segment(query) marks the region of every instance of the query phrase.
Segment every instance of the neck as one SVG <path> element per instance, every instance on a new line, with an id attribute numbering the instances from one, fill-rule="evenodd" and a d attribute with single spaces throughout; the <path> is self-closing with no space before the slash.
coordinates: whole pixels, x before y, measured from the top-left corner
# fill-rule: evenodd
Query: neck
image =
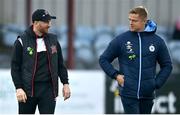
<path id="1" fill-rule="evenodd" d="M 34 26 L 33 25 L 33 30 L 37 36 L 42 36 L 44 34 L 42 33 Z"/>
<path id="2" fill-rule="evenodd" d="M 143 32 L 144 30 L 144 28 L 138 31 L 139 32 Z"/>
<path id="3" fill-rule="evenodd" d="M 143 32 L 145 28 L 145 24 L 144 27 L 143 27 L 137 32 Z"/>

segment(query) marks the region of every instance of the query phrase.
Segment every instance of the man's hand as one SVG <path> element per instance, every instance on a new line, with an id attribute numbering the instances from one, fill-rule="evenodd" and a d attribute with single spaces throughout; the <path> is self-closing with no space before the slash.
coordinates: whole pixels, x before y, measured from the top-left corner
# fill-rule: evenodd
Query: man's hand
<path id="1" fill-rule="evenodd" d="M 69 99 L 71 94 L 70 89 L 68 84 L 64 84 L 63 87 L 63 94 L 64 100 L 68 99 L 68 97 Z"/>
<path id="2" fill-rule="evenodd" d="M 17 99 L 19 102 L 23 102 L 26 103 L 27 98 L 26 94 L 22 88 L 18 88 L 16 91 L 16 95 Z"/>
<path id="3" fill-rule="evenodd" d="M 121 84 L 119 85 L 124 86 L 124 75 L 119 75 L 121 74 L 117 75 L 116 79 L 118 82 L 118 84 Z"/>

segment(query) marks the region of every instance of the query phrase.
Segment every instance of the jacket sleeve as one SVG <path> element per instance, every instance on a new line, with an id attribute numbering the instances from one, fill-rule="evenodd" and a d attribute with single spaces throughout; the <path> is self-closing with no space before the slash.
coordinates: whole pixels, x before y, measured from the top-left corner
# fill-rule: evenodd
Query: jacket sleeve
<path id="1" fill-rule="evenodd" d="M 11 65 L 11 74 L 13 82 L 17 90 L 17 88 L 22 88 L 23 86 L 21 76 L 21 71 L 22 59 L 22 55 L 23 49 L 21 43 L 20 44 L 19 40 L 16 40 L 14 44 L 13 52 L 12 56 Z"/>
<path id="2" fill-rule="evenodd" d="M 110 42 L 109 46 L 107 48 L 100 57 L 99 59 L 99 63 L 101 67 L 107 75 L 113 79 L 116 79 L 117 74 L 119 73 L 118 70 L 115 69 L 112 64 L 111 64 L 114 59 L 118 57 L 118 46 L 117 42 L 118 43 L 116 39 L 114 39 L 114 40 Z"/>
<path id="3" fill-rule="evenodd" d="M 58 56 L 58 76 L 59 76 L 62 83 L 65 84 L 69 84 L 68 79 L 68 75 L 67 68 L 65 67 L 62 53 L 61 47 L 59 43 L 60 42 L 57 42 L 57 46 Z"/>
<path id="4" fill-rule="evenodd" d="M 172 70 L 172 64 L 169 52 L 167 47 L 164 41 L 162 39 L 162 43 L 161 41 L 157 56 L 157 60 L 160 66 L 160 70 L 157 75 L 156 78 L 156 87 L 157 89 L 161 88 L 168 78 L 169 77 Z"/>

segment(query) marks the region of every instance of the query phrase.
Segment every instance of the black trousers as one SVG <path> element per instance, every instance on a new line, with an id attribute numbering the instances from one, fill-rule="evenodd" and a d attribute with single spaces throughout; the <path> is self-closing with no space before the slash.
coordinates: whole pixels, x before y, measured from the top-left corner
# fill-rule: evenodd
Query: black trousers
<path id="1" fill-rule="evenodd" d="M 38 105 L 39 113 L 42 114 L 54 114 L 56 103 L 56 101 L 53 94 L 52 86 L 51 82 L 35 82 L 34 97 L 27 97 L 26 103 L 20 102 L 18 103 L 19 107 L 19 114 L 35 114 L 36 108 Z"/>
<path id="2" fill-rule="evenodd" d="M 121 98 L 124 110 L 126 114 L 150 114 L 152 109 L 153 103 L 153 99 L 137 99 L 133 98 L 125 97 L 122 96 Z"/>

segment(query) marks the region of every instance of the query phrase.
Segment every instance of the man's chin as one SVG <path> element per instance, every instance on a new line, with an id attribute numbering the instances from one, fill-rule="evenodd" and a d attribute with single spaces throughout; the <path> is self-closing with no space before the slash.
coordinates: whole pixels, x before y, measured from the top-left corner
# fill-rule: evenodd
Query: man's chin
<path id="1" fill-rule="evenodd" d="M 44 31 L 44 34 L 47 34 L 48 33 L 48 29 L 47 31 Z"/>
<path id="2" fill-rule="evenodd" d="M 131 32 L 138 32 L 138 30 L 134 29 L 130 29 Z"/>
<path id="3" fill-rule="evenodd" d="M 130 29 L 130 31 L 135 32 L 135 30 L 134 29 Z"/>

